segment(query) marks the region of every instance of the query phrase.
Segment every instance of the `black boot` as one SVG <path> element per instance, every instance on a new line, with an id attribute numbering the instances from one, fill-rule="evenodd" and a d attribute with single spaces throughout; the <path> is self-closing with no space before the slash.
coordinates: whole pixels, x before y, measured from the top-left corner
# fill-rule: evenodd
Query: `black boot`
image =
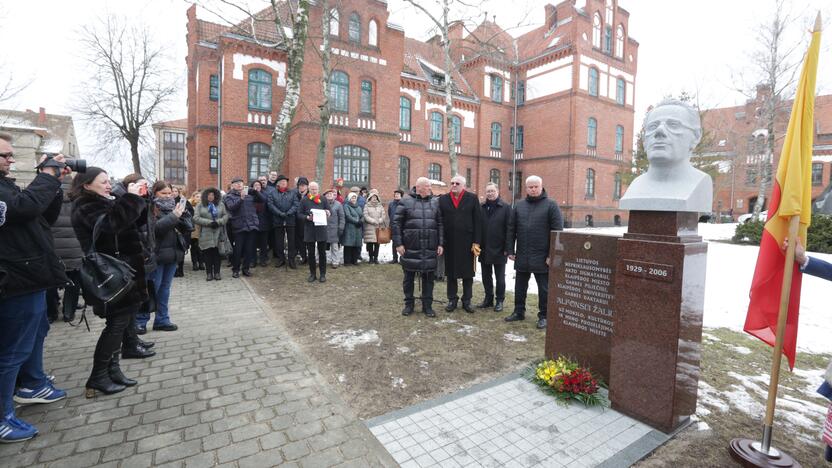
<path id="1" fill-rule="evenodd" d="M 471 306 L 470 300 L 469 302 L 463 302 L 462 305 L 464 311 L 468 313 L 474 313 L 474 309 Z"/>
<path id="2" fill-rule="evenodd" d="M 213 281 L 214 279 L 214 277 L 213 272 L 209 271 L 206 274 L 206 281 Z"/>
<path id="3" fill-rule="evenodd" d="M 445 311 L 450 312 L 454 311 L 457 307 L 458 301 L 458 299 L 449 299 L 449 300 L 445 308 Z"/>
<path id="4" fill-rule="evenodd" d="M 499 300 L 495 303 L 494 308 L 495 312 L 501 312 L 504 310 L 504 306 L 503 301 Z"/>
<path id="5" fill-rule="evenodd" d="M 525 318 L 524 314 L 519 313 L 515 311 L 514 313 L 504 319 L 506 322 L 521 321 L 525 319 Z"/>
<path id="6" fill-rule="evenodd" d="M 136 336 L 136 340 L 138 340 L 138 345 L 146 349 L 150 349 L 154 347 L 155 346 L 155 342 L 142 340 L 137 337 Z"/>
<path id="7" fill-rule="evenodd" d="M 123 348 L 121 352 L 124 359 L 142 359 L 151 357 L 155 355 L 155 351 L 150 350 L 143 347 L 138 344 Z"/>
<path id="8" fill-rule="evenodd" d="M 403 307 L 402 314 L 403 316 L 407 316 L 411 315 L 414 311 L 414 305 L 411 303 L 406 303 L 404 309 Z"/>
<path id="9" fill-rule="evenodd" d="M 108 395 L 123 391 L 126 387 L 113 381 L 109 375 L 109 370 L 110 358 L 101 359 L 97 357 L 94 359 L 92 372 L 88 380 L 85 385 L 86 389 L 85 394 L 86 398 L 94 398 L 96 390 Z"/>
<path id="10" fill-rule="evenodd" d="M 219 270 L 217 270 L 217 271 L 213 273 L 213 279 L 216 281 L 220 281 L 222 278 Z"/>
<path id="11" fill-rule="evenodd" d="M 114 383 L 128 387 L 134 386 L 138 383 L 136 380 L 130 379 L 125 376 L 120 368 L 119 361 L 118 352 L 116 352 L 111 359 L 109 365 L 108 369 L 108 373 L 110 378 Z"/>
<path id="12" fill-rule="evenodd" d="M 436 315 L 433 309 L 432 308 L 432 301 L 424 300 L 422 302 L 422 309 L 424 314 L 428 317 L 436 317 Z"/>
<path id="13" fill-rule="evenodd" d="M 288 267 L 291 269 L 295 269 L 297 268 L 296 264 L 295 259 L 296 258 L 292 257 L 288 259 Z"/>

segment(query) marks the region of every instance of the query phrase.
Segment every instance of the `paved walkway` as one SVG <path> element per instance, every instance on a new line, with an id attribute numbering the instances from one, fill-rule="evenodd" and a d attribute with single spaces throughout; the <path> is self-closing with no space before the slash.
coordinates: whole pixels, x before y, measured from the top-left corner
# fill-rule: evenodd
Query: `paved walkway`
<path id="1" fill-rule="evenodd" d="M 79 467 L 96 465 L 114 467 L 197 467 L 218 465 L 232 467 L 298 466 L 303 467 L 348 466 L 396 466 L 395 462 L 367 428 L 330 389 L 281 328 L 272 321 L 243 282 L 226 277 L 222 282 L 206 282 L 201 272 L 188 272 L 186 278 L 175 280 L 171 303 L 172 317 L 181 329 L 174 333 L 151 332 L 143 338 L 156 341 L 157 356 L 149 359 L 123 361 L 125 374 L 140 381 L 139 385 L 116 395 L 84 399 L 83 388 L 89 372 L 95 342 L 103 323 L 90 313 L 93 333 L 61 323 L 54 324 L 46 343 L 45 368 L 56 376 L 56 385 L 69 391 L 68 399 L 48 405 L 34 405 L 17 409 L 20 417 L 38 426 L 41 435 L 24 443 L 0 446 L 0 467 L 46 466 Z"/>
<path id="2" fill-rule="evenodd" d="M 580 404 L 558 405 L 554 398 L 541 392 L 536 386 L 515 374 L 370 420 L 368 426 L 403 468 L 448 467 L 576 467 L 628 467 L 668 440 L 669 436 L 608 408 L 588 408 Z"/>

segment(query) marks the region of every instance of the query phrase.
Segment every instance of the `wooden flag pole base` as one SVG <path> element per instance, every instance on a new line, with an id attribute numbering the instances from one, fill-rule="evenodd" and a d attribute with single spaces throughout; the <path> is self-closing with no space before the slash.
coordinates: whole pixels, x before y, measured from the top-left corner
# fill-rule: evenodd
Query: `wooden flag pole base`
<path id="1" fill-rule="evenodd" d="M 801 464 L 787 454 L 770 446 L 768 453 L 762 451 L 762 447 L 760 442 L 754 440 L 737 438 L 732 440 L 729 445 L 729 452 L 731 456 L 740 466 L 748 468 L 759 467 L 792 468 L 800 468 Z"/>

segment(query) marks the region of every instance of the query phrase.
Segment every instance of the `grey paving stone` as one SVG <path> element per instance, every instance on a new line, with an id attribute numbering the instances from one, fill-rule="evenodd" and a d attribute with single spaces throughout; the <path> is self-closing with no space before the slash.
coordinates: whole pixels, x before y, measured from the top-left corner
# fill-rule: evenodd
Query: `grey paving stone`
<path id="1" fill-rule="evenodd" d="M 72 456 L 60 459 L 62 460 L 55 461 L 47 465 L 49 467 L 76 467 L 80 468 L 82 467 L 93 466 L 99 463 L 101 452 L 100 450 L 96 450 Z"/>
<path id="2" fill-rule="evenodd" d="M 108 447 L 104 451 L 102 458 L 102 462 L 107 462 L 117 460 L 123 460 L 133 455 L 136 450 L 136 442 L 126 442 L 120 444 Z"/>
<path id="3" fill-rule="evenodd" d="M 236 443 L 218 450 L 217 452 L 218 460 L 221 463 L 237 460 L 244 457 L 257 453 L 260 449 L 256 440 L 249 440 L 240 443 Z"/>
<path id="4" fill-rule="evenodd" d="M 170 432 L 147 437 L 139 440 L 138 443 L 138 452 L 144 452 L 156 450 L 160 448 L 165 447 L 183 442 L 184 431 L 180 430 L 178 431 Z"/>
<path id="5" fill-rule="evenodd" d="M 155 463 L 159 464 L 192 456 L 200 453 L 202 449 L 202 445 L 200 440 L 193 440 L 160 449 L 155 452 Z"/>
<path id="6" fill-rule="evenodd" d="M 296 460 L 306 456 L 311 452 L 305 441 L 300 441 L 298 442 L 294 442 L 284 445 L 281 449 L 283 455 L 286 460 Z"/>
<path id="7" fill-rule="evenodd" d="M 229 432 L 222 432 L 217 434 L 213 434 L 202 438 L 203 450 L 208 451 L 224 447 L 231 443 L 231 437 Z"/>
<path id="8" fill-rule="evenodd" d="M 216 466 L 215 455 L 213 452 L 204 452 L 196 455 L 185 459 L 184 462 L 186 468 L 206 468 Z"/>
<path id="9" fill-rule="evenodd" d="M 118 432 L 112 432 L 97 436 L 84 438 L 78 441 L 76 449 L 78 452 L 82 452 L 94 449 L 103 448 L 120 444 L 125 440 L 125 431 L 120 431 Z"/>

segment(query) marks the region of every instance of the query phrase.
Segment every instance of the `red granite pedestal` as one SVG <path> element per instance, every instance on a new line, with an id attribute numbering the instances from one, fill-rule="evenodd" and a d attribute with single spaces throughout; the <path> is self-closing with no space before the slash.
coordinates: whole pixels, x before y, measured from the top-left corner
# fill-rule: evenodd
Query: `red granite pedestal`
<path id="1" fill-rule="evenodd" d="M 672 212 L 630 211 L 628 232 L 619 240 L 615 274 L 614 327 L 611 344 L 609 391 L 612 408 L 667 433 L 671 432 L 686 422 L 696 409 L 704 299 L 707 246 L 697 234 L 698 213 Z"/>

